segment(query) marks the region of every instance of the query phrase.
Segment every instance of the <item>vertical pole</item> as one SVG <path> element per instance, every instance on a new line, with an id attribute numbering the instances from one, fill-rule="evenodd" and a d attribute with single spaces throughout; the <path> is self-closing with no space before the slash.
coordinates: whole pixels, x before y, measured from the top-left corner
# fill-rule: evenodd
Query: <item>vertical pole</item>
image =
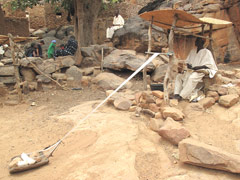
<path id="1" fill-rule="evenodd" d="M 101 54 L 102 57 L 101 62 L 101 72 L 103 72 L 103 68 L 104 60 L 104 49 L 102 47 Z"/>
<path id="2" fill-rule="evenodd" d="M 10 34 L 8 34 L 10 43 L 11 51 L 13 62 L 14 70 L 16 81 L 16 87 L 18 94 L 18 102 L 21 102 L 22 100 L 22 91 L 20 87 L 21 80 L 20 79 L 19 70 L 18 59 L 15 58 L 15 44 L 13 40 L 13 36 Z"/>
<path id="3" fill-rule="evenodd" d="M 152 45 L 152 30 L 153 16 L 152 19 L 151 24 L 149 24 L 148 35 L 148 52 L 152 52 L 151 51 L 152 46 L 151 48 Z M 147 90 L 147 68 L 146 66 L 143 70 L 143 80 L 144 90 Z M 147 56 L 147 60 L 149 57 L 149 53 Z"/>
<path id="4" fill-rule="evenodd" d="M 202 26 L 202 36 L 204 36 L 204 23 Z"/>
<path id="5" fill-rule="evenodd" d="M 174 54 L 173 54 L 169 56 L 169 61 L 167 70 L 164 80 L 164 100 L 167 105 L 169 105 L 169 92 L 168 87 L 169 83 L 172 78 L 174 71 L 174 62 L 175 58 Z M 168 40 L 169 52 L 169 53 L 173 53 L 174 51 L 174 28 L 177 22 L 178 17 L 177 16 L 176 14 L 174 17 L 174 18 L 171 29 Z"/>
<path id="6" fill-rule="evenodd" d="M 209 49 L 212 53 L 213 57 L 215 61 L 216 63 L 216 61 L 213 50 L 212 41 L 213 43 L 212 36 L 213 26 L 214 25 L 210 24 L 209 37 L 210 38 L 209 43 Z"/>

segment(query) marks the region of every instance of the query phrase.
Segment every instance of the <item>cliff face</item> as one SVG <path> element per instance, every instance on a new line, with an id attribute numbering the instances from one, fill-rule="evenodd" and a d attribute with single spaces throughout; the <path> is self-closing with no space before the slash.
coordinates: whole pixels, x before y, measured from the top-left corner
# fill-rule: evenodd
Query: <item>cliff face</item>
<path id="1" fill-rule="evenodd" d="M 202 17 L 211 17 L 229 21 L 231 21 L 234 25 L 226 27 L 220 26 L 214 26 L 213 37 L 214 41 L 213 44 L 214 54 L 217 62 L 231 62 L 240 60 L 240 0 L 183 0 L 178 2 L 174 1 L 170 1 L 170 2 L 174 8 L 183 10 L 199 18 Z M 188 53 L 192 47 L 194 40 L 189 38 L 182 37 L 178 37 L 175 44 L 175 48 L 179 58 L 185 58 Z M 161 9 L 170 5 L 165 2 L 156 9 Z"/>

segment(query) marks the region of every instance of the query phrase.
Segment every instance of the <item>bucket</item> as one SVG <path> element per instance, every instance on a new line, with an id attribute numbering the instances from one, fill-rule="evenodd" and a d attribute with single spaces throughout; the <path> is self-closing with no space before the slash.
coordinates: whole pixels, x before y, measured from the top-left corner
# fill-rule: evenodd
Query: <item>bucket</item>
<path id="1" fill-rule="evenodd" d="M 158 91 L 156 90 L 161 91 L 163 92 L 164 91 L 164 87 L 163 84 L 150 84 L 150 87 L 152 91 Z"/>

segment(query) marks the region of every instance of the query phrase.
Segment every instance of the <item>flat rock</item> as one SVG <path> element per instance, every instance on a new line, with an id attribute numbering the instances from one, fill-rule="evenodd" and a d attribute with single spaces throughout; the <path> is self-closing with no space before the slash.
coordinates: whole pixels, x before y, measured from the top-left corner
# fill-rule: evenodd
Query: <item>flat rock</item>
<path id="1" fill-rule="evenodd" d="M 220 86 L 218 89 L 218 92 L 220 96 L 225 95 L 229 94 L 228 93 L 228 89 L 225 87 Z"/>
<path id="2" fill-rule="evenodd" d="M 18 100 L 8 100 L 4 102 L 5 105 L 10 106 L 14 106 L 19 104 Z"/>
<path id="3" fill-rule="evenodd" d="M 164 95 L 165 94 L 161 91 L 152 91 L 152 95 L 160 99 L 163 99 Z"/>
<path id="4" fill-rule="evenodd" d="M 219 99 L 219 104 L 222 106 L 226 107 L 230 107 L 236 104 L 239 100 L 239 95 L 235 94 L 231 94 L 229 95 L 221 96 Z"/>
<path id="5" fill-rule="evenodd" d="M 40 81 L 44 83 L 49 83 L 52 81 L 50 79 L 43 75 L 37 75 L 36 77 L 37 81 Z M 49 77 L 52 77 L 50 76 L 52 75 L 48 74 Z"/>
<path id="6" fill-rule="evenodd" d="M 0 76 L 13 76 L 14 74 L 14 66 L 0 66 Z"/>
<path id="7" fill-rule="evenodd" d="M 136 71 L 146 60 L 145 58 L 138 57 L 128 50 L 121 50 L 117 49 L 113 51 L 110 54 L 104 58 L 104 63 L 103 67 L 115 70 L 120 70 L 127 69 L 132 71 Z M 152 62 L 147 65 L 147 71 L 152 71 L 156 68 L 155 67 Z"/>
<path id="8" fill-rule="evenodd" d="M 212 97 L 207 97 L 205 98 L 200 100 L 199 103 L 200 104 L 206 109 L 207 109 L 214 105 L 215 103 L 215 99 Z"/>
<path id="9" fill-rule="evenodd" d="M 179 145 L 180 160 L 181 162 L 190 164 L 203 167 L 212 169 L 216 169 L 230 172 L 235 173 L 240 173 L 240 156 L 235 155 L 224 151 L 219 148 L 199 142 L 195 140 L 191 139 L 185 139 L 180 142 Z"/>
<path id="10" fill-rule="evenodd" d="M 149 125 L 150 129 L 156 132 L 158 132 L 161 127 L 162 127 L 163 123 L 164 123 L 162 119 L 150 118 L 149 123 Z"/>
<path id="11" fill-rule="evenodd" d="M 52 75 L 52 79 L 53 78 L 57 80 L 61 80 L 59 79 L 63 80 L 66 80 L 67 78 L 66 74 L 64 73 L 53 73 Z"/>
<path id="12" fill-rule="evenodd" d="M 219 99 L 219 94 L 215 91 L 208 91 L 206 95 L 208 97 L 213 97 L 215 100 L 216 101 L 220 100 Z"/>
<path id="13" fill-rule="evenodd" d="M 97 75 L 97 76 L 93 78 L 92 82 L 96 84 L 105 90 L 113 90 L 117 88 L 120 84 L 124 82 L 125 79 L 122 78 L 112 73 L 111 73 L 103 72 L 105 73 L 101 73 Z M 123 90 L 125 88 L 131 88 L 133 83 L 129 82 L 123 86 Z"/>
<path id="14" fill-rule="evenodd" d="M 190 135 L 189 131 L 188 131 L 179 123 L 175 121 L 171 118 L 167 118 L 162 127 L 158 130 L 159 135 L 166 139 L 175 145 L 179 145 L 177 144 L 184 139 L 188 138 Z"/>
<path id="15" fill-rule="evenodd" d="M 164 118 L 166 119 L 166 118 L 170 117 L 176 121 L 178 121 L 183 120 L 184 116 L 184 114 L 180 110 L 173 107 L 166 107 L 164 108 L 162 113 Z"/>
<path id="16" fill-rule="evenodd" d="M 4 83 L 5 84 L 12 84 L 16 83 L 16 78 L 13 76 L 7 76 L 5 77 L 0 77 L 0 82 Z"/>
<path id="17" fill-rule="evenodd" d="M 118 98 L 114 100 L 114 104 L 115 108 L 119 109 L 120 110 L 126 111 L 129 110 L 130 106 L 131 108 L 132 102 L 131 101 L 125 98 Z"/>

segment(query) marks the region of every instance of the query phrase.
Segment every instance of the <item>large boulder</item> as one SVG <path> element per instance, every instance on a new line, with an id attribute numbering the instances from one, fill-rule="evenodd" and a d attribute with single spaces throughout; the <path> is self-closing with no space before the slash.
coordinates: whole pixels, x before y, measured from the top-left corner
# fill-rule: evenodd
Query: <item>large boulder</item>
<path id="1" fill-rule="evenodd" d="M 179 145 L 177 144 L 184 139 L 188 138 L 190 135 L 189 131 L 188 131 L 179 123 L 175 121 L 171 118 L 167 118 L 165 122 L 164 121 L 164 125 L 160 128 L 158 132 L 160 136 L 161 136 L 169 141 L 175 145 Z"/>
<path id="2" fill-rule="evenodd" d="M 74 82 L 75 81 L 81 82 L 82 77 L 82 73 L 80 69 L 79 68 L 75 66 L 72 66 L 68 69 L 67 69 L 66 73 L 67 77 L 70 77 L 74 78 Z"/>
<path id="3" fill-rule="evenodd" d="M 219 148 L 202 143 L 192 139 L 184 139 L 186 140 L 182 140 L 179 144 L 180 161 L 186 163 L 203 167 L 212 169 L 216 169 L 235 173 L 240 173 L 240 156 L 228 153 Z"/>
<path id="4" fill-rule="evenodd" d="M 114 103 L 115 108 L 121 110 L 125 111 L 129 110 L 130 106 L 131 108 L 132 103 L 129 99 L 123 98 L 117 98 L 116 100 L 115 98 L 113 105 Z"/>
<path id="5" fill-rule="evenodd" d="M 166 64 L 164 64 L 156 68 L 151 77 L 151 79 L 155 82 L 163 82 L 167 69 L 168 65 Z"/>
<path id="6" fill-rule="evenodd" d="M 118 48 L 129 49 L 133 49 L 137 51 L 138 52 L 146 52 L 148 48 L 148 32 L 149 22 L 145 21 L 138 16 L 134 16 L 136 17 L 129 18 L 123 28 L 118 29 L 114 34 L 113 41 L 114 45 Z M 156 51 L 159 52 L 162 47 L 167 47 L 167 37 L 165 33 L 164 33 L 162 29 L 155 26 L 153 26 L 152 35 L 152 51 Z M 154 30 L 157 29 L 158 31 Z"/>
<path id="7" fill-rule="evenodd" d="M 122 78 L 112 73 L 109 73 L 105 72 L 103 73 L 102 73 L 98 75 L 95 78 L 94 77 L 92 82 L 96 84 L 100 87 L 104 89 L 105 90 L 112 90 L 116 89 L 119 85 L 123 83 L 125 79 Z M 123 90 L 125 88 L 131 88 L 132 84 L 133 83 L 129 82 L 123 86 Z"/>
<path id="8" fill-rule="evenodd" d="M 107 68 L 115 70 L 120 70 L 127 69 L 133 71 L 137 70 L 146 60 L 145 58 L 138 57 L 135 55 L 136 53 L 135 51 L 127 50 L 117 50 L 119 49 L 115 50 L 107 56 L 104 59 L 104 68 Z M 152 71 L 156 68 L 155 67 L 152 62 L 147 65 L 147 69 L 148 71 Z"/>

